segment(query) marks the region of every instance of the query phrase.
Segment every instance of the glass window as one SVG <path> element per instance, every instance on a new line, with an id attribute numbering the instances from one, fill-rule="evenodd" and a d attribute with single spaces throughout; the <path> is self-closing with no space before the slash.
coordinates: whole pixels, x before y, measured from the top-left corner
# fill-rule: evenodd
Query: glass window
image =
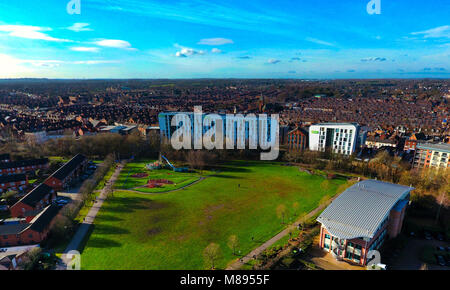
<path id="1" fill-rule="evenodd" d="M 353 253 L 351 251 L 347 251 L 346 256 L 346 258 L 351 260 L 352 259 Z"/>

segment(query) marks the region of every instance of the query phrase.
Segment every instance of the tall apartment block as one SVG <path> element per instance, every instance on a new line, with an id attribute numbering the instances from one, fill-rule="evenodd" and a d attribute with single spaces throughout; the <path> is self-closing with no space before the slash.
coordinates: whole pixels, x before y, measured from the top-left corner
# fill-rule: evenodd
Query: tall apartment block
<path id="1" fill-rule="evenodd" d="M 450 167 L 450 144 L 442 143 L 418 143 L 416 147 L 413 166 L 415 168 L 421 169 L 426 168 L 431 168 L 444 169 Z"/>
<path id="2" fill-rule="evenodd" d="M 355 123 L 324 123 L 310 126 L 309 131 L 309 149 L 313 151 L 325 151 L 329 148 L 335 153 L 346 155 L 351 155 L 356 150 L 356 146 L 359 133 L 359 125 Z"/>

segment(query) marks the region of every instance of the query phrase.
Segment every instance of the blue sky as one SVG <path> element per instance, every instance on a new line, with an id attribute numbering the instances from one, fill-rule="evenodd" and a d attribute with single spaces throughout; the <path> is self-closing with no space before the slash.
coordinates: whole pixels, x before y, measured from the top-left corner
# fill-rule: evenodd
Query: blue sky
<path id="1" fill-rule="evenodd" d="M 303 78 L 408 78 L 431 77 L 449 78 L 450 72 L 450 0 L 381 0 L 381 14 L 370 15 L 365 8 L 370 0 L 269 0 L 221 0 L 81 0 L 81 14 L 70 15 L 65 8 L 69 0 L 24 0 L 18 1 L 0 0 L 0 78 L 35 77 L 58 78 Z"/>

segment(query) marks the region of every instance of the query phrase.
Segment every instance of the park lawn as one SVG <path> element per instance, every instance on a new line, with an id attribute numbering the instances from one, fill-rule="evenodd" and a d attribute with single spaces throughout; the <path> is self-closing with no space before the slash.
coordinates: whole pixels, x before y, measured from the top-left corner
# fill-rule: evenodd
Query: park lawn
<path id="1" fill-rule="evenodd" d="M 122 189 L 133 190 L 145 193 L 155 193 L 169 191 L 177 189 L 190 184 L 198 180 L 203 176 L 208 174 L 208 170 L 201 173 L 193 172 L 175 172 L 169 169 L 149 170 L 144 166 L 154 161 L 144 161 L 142 162 L 134 162 L 128 163 L 122 171 L 115 185 L 115 189 Z M 149 179 L 166 179 L 175 183 L 173 184 L 168 184 L 158 188 L 152 188 L 144 187 Z M 149 177 L 140 178 L 131 176 L 138 173 L 147 173 Z"/>
<path id="2" fill-rule="evenodd" d="M 67 158 L 60 156 L 52 156 L 48 157 L 50 161 L 65 162 L 69 161 L 68 160 Z"/>
<path id="3" fill-rule="evenodd" d="M 110 168 L 106 174 L 103 178 L 97 185 L 95 190 L 101 190 L 105 187 L 105 183 L 109 180 L 114 173 L 116 169 L 116 165 L 114 163 L 114 165 L 110 167 Z M 101 166 L 101 164 L 100 164 L 97 166 Z"/>
<path id="4" fill-rule="evenodd" d="M 225 268 L 229 263 L 237 258 L 226 245 L 230 235 L 237 235 L 240 242 L 239 250 L 241 255 L 246 254 L 278 233 L 285 227 L 277 216 L 276 209 L 280 204 L 284 204 L 288 212 L 287 222 L 295 221 L 293 202 L 299 202 L 297 213 L 305 213 L 315 209 L 324 196 L 333 196 L 345 188 L 347 180 L 341 179 L 328 180 L 323 177 L 299 171 L 297 167 L 282 166 L 277 163 L 261 162 L 245 162 L 235 161 L 221 167 L 221 173 L 214 174 L 194 185 L 179 191 L 157 195 L 144 195 L 137 193 L 118 191 L 104 204 L 95 221 L 95 227 L 82 253 L 82 269 L 204 269 L 208 267 L 204 262 L 202 254 L 205 247 L 212 242 L 220 244 L 222 255 L 218 262 L 218 268 Z"/>

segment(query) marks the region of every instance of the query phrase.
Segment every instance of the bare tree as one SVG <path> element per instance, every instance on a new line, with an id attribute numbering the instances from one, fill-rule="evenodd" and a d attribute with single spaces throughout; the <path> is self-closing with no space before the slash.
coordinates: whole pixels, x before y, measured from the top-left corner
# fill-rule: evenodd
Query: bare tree
<path id="1" fill-rule="evenodd" d="M 286 215 L 287 212 L 286 207 L 284 204 L 280 204 L 277 208 L 276 210 L 278 218 L 280 218 L 282 220 L 282 224 L 284 224 L 285 219 Z"/>
<path id="2" fill-rule="evenodd" d="M 299 204 L 298 202 L 294 202 L 293 205 L 294 212 L 294 216 L 297 216 L 298 212 Z"/>
<path id="3" fill-rule="evenodd" d="M 205 261 L 205 265 L 206 263 L 210 269 L 215 269 L 216 263 L 216 261 L 220 258 L 221 254 L 220 247 L 219 245 L 215 243 L 211 243 L 205 248 L 203 252 L 203 256 Z"/>
<path id="4" fill-rule="evenodd" d="M 306 215 L 307 215 L 306 213 L 302 213 L 300 216 L 299 220 L 300 220 L 299 226 L 300 226 L 302 231 L 304 230 L 306 219 Z"/>
<path id="5" fill-rule="evenodd" d="M 236 250 L 239 245 L 239 241 L 236 235 L 231 235 L 228 240 L 228 247 L 233 251 L 233 255 L 236 255 Z"/>

